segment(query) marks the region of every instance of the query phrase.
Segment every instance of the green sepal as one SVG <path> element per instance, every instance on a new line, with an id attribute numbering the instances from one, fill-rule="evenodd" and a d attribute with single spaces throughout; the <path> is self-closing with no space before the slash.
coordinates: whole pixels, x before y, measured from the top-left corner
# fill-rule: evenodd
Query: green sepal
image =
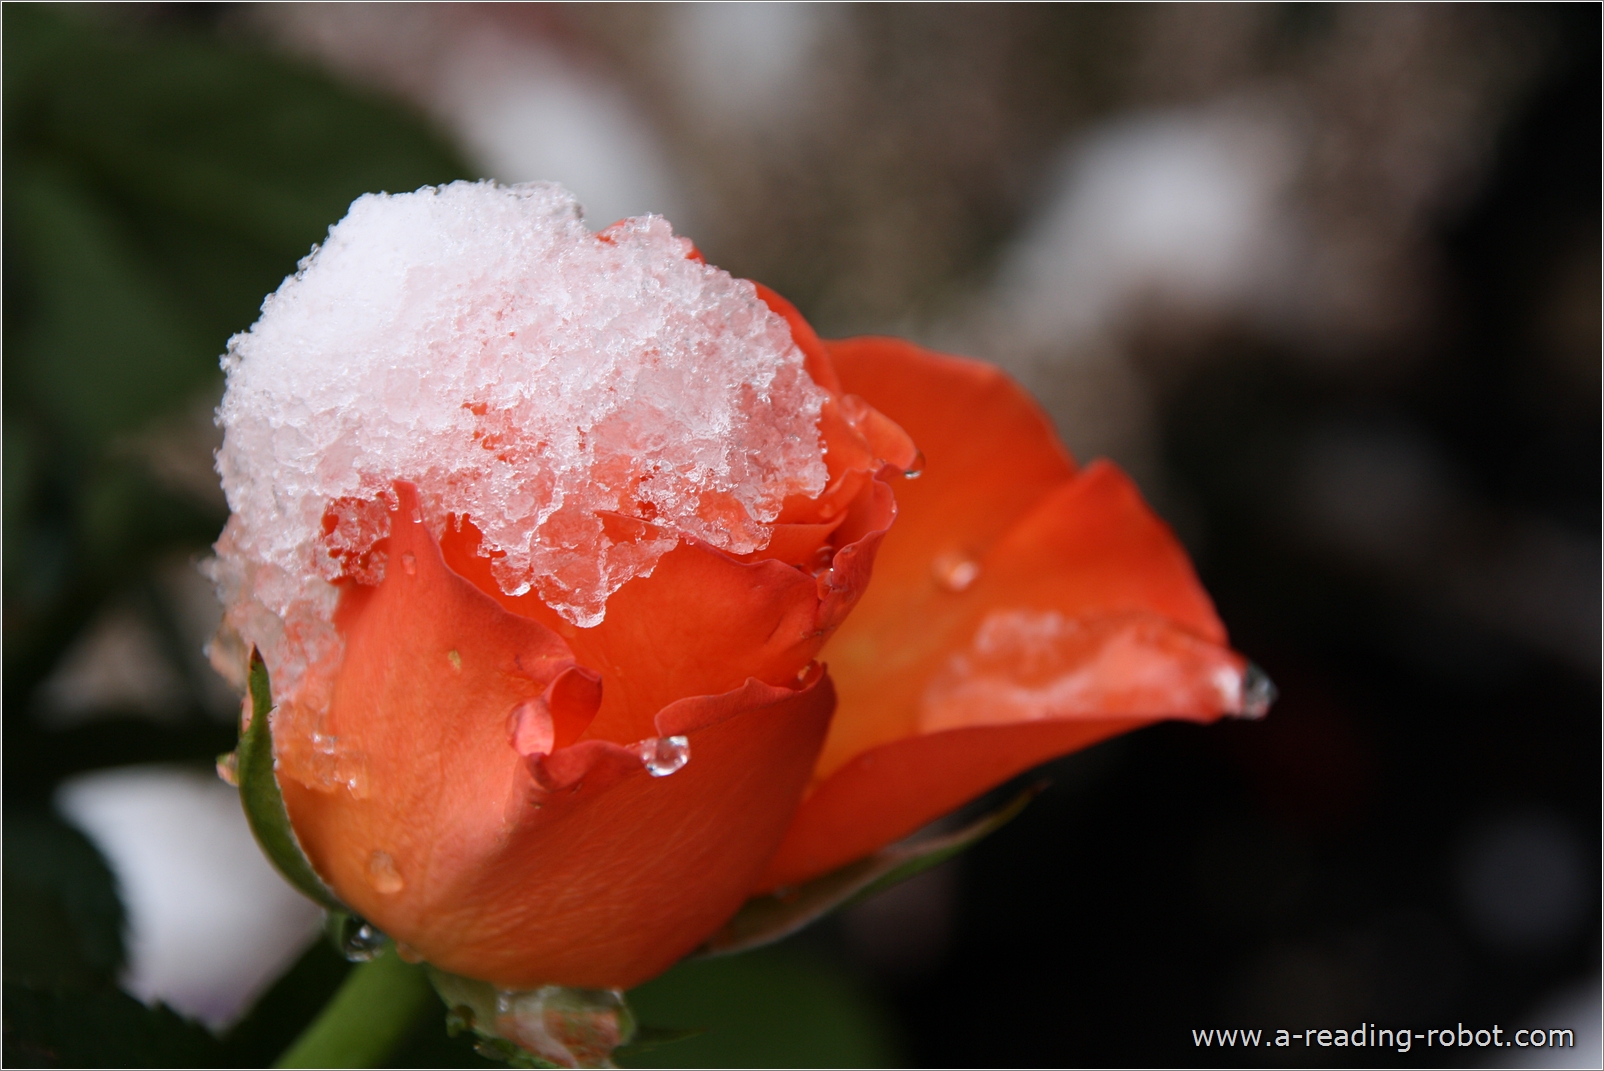
<path id="1" fill-rule="evenodd" d="M 1011 798 L 1006 804 L 953 828 L 950 821 L 937 822 L 873 854 L 803 884 L 749 899 L 731 920 L 701 947 L 700 955 L 723 955 L 742 952 L 779 941 L 835 910 L 871 896 L 955 856 L 1005 824 L 1020 813 L 1040 788 L 1032 787 Z"/>
<path id="2" fill-rule="evenodd" d="M 253 647 L 249 666 L 248 681 L 251 710 L 249 724 L 241 732 L 237 753 L 237 776 L 242 804 L 252 831 L 265 853 L 284 877 L 298 890 L 330 911 L 351 913 L 319 877 L 302 850 L 293 830 L 276 776 L 270 714 L 273 706 L 268 670 L 258 651 Z"/>

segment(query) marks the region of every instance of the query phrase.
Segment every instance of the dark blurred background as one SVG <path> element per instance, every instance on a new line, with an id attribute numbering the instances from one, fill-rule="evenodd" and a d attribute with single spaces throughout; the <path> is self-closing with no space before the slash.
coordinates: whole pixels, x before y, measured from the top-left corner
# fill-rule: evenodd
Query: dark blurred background
<path id="1" fill-rule="evenodd" d="M 1600 992 L 1600 14 L 1597 6 L 1059 5 L 6 5 L 4 15 L 4 1054 L 7 1064 L 265 1064 L 321 1004 L 346 968 L 258 857 L 211 759 L 232 746 L 236 703 L 200 653 L 218 615 L 196 563 L 227 515 L 211 469 L 219 353 L 358 193 L 466 178 L 563 181 L 596 224 L 661 211 L 716 264 L 785 292 L 824 334 L 889 333 L 998 361 L 1036 392 L 1079 457 L 1110 456 L 1130 470 L 1188 546 L 1238 646 L 1269 670 L 1283 697 L 1265 722 L 1156 727 L 1049 766 L 1056 787 L 971 853 L 764 954 L 688 964 L 635 994 L 647 1022 L 712 1029 L 636 1062 L 692 1065 L 1598 1064 Z M 1197 1048 L 1194 1028 L 1352 1028 L 1570 1027 L 1579 1045 L 1568 1051 Z M 430 1010 L 395 1059 L 403 1064 L 482 1063 Z"/>

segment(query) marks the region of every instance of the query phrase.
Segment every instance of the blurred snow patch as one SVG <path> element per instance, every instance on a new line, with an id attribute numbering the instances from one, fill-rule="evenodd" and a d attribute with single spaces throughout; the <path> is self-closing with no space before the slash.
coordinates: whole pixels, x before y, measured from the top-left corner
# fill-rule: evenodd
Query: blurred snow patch
<path id="1" fill-rule="evenodd" d="M 1154 323 L 1185 322 L 1273 309 L 1301 243 L 1288 196 L 1303 160 L 1302 129 L 1293 110 L 1246 98 L 1118 117 L 1068 144 L 1035 212 L 1000 258 L 997 272 L 971 309 L 930 332 L 927 343 L 994 359 L 1028 387 L 1046 407 L 1073 454 L 1112 457 L 1152 490 L 1161 484 L 1152 406 L 1145 380 L 1131 359 L 1127 335 L 1139 318 Z"/>
<path id="2" fill-rule="evenodd" d="M 1244 104 L 1228 103 L 1119 119 L 1069 148 L 1039 216 L 1004 259 L 996 281 L 997 303 L 1012 331 L 1027 345 L 1058 345 L 1108 330 L 1141 299 L 1156 298 L 1204 308 L 1252 302 L 1287 256 L 1283 198 L 1298 161 L 1295 130 L 1286 119 Z"/>
<path id="3" fill-rule="evenodd" d="M 96 771 L 62 783 L 54 801 L 59 812 L 93 841 L 115 873 L 127 920 L 124 988 L 146 1003 L 162 1002 L 218 1031 L 232 1024 L 301 953 L 320 928 L 321 911 L 286 884 L 262 855 L 244 817 L 237 792 L 207 772 L 152 766 Z"/>
<path id="4" fill-rule="evenodd" d="M 698 113 L 720 122 L 749 127 L 767 123 L 791 110 L 794 103 L 808 98 L 807 83 L 824 38 L 841 13 L 835 5 L 820 4 L 740 2 L 736 3 L 672 5 L 670 47 L 678 62 L 673 66 Z"/>
<path id="5" fill-rule="evenodd" d="M 429 104 L 457 131 L 467 152 L 487 169 L 487 176 L 504 182 L 555 181 L 574 191 L 584 206 L 586 221 L 596 228 L 629 216 L 656 213 L 678 218 L 678 206 L 664 160 L 647 125 L 622 90 L 537 41 L 516 39 L 483 30 L 468 35 L 444 57 L 437 89 Z"/>
<path id="6" fill-rule="evenodd" d="M 1597 977 L 1554 994 L 1521 1020 L 1515 1029 L 1525 1026 L 1533 1030 L 1574 1030 L 1574 1046 L 1516 1049 L 1506 1057 L 1502 1066 L 1532 1068 L 1598 1068 L 1604 1058 L 1604 1025 L 1601 1021 L 1601 987 Z"/>

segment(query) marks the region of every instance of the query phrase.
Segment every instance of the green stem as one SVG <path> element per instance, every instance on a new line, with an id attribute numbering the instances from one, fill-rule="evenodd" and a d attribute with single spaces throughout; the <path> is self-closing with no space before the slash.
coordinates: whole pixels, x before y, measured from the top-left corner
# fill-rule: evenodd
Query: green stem
<path id="1" fill-rule="evenodd" d="M 324 1009 L 274 1064 L 280 1068 L 364 1068 L 381 1066 L 413 1024 L 431 990 L 423 967 L 404 962 L 391 947 L 377 958 L 355 967 Z"/>

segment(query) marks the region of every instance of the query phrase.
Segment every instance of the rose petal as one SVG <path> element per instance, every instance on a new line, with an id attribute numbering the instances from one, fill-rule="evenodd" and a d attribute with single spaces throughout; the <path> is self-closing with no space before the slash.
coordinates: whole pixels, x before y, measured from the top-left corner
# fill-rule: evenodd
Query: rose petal
<path id="1" fill-rule="evenodd" d="M 833 553 L 834 567 L 821 577 L 774 559 L 744 563 L 705 544 L 684 542 L 662 558 L 650 576 L 629 581 L 610 598 L 607 619 L 592 629 L 578 629 L 563 621 L 533 594 L 507 597 L 495 584 L 488 560 L 478 556 L 472 525 L 447 532 L 441 544 L 448 565 L 509 611 L 545 624 L 564 637 L 579 661 L 603 674 L 602 705 L 584 737 L 624 744 L 654 735 L 657 713 L 681 697 L 715 695 L 736 689 L 749 677 L 774 685 L 793 683 L 813 660 L 835 626 L 867 585 L 877 547 L 894 514 L 894 501 L 882 483 L 871 482 L 860 497 L 864 500 L 831 529 L 848 532 L 854 539 Z"/>
<path id="2" fill-rule="evenodd" d="M 1184 550 L 1168 526 L 1151 512 L 1133 482 L 1113 464 L 1098 460 L 1048 495 L 996 543 L 984 563 L 988 585 L 1036 593 L 1019 604 L 1057 608 L 1066 613 L 1148 611 L 1164 616 L 1209 642 L 1225 643 L 1226 633 Z"/>
<path id="3" fill-rule="evenodd" d="M 894 841 L 1050 757 L 1068 753 L 1156 720 L 1127 718 L 1090 720 L 1046 720 L 1008 725 L 958 729 L 915 736 L 857 755 L 809 794 L 776 854 L 752 890 L 762 892 L 800 883 L 833 870 Z"/>
<path id="4" fill-rule="evenodd" d="M 926 687 L 920 703 L 919 729 L 923 732 L 1054 718 L 1093 718 L 1117 715 L 1149 716 L 1158 713 L 1204 722 L 1241 706 L 1244 660 L 1228 649 L 1200 638 L 1151 613 L 1117 613 L 1100 616 L 1068 617 L 1059 612 L 1009 609 L 988 612 L 966 649 L 951 654 Z"/>
<path id="5" fill-rule="evenodd" d="M 721 693 L 668 703 L 640 736 L 688 737 L 691 761 L 668 777 L 651 777 L 635 750 L 597 738 L 562 747 L 595 708 L 595 680 L 556 633 L 531 618 L 510 612 L 448 567 L 437 543 L 417 517 L 415 490 L 398 483 L 384 582 L 357 590 L 340 614 L 347 648 L 324 724 L 346 769 L 361 767 L 354 785 L 318 777 L 322 769 L 280 765 L 285 801 L 304 849 L 315 866 L 352 908 L 444 969 L 505 985 L 629 986 L 666 968 L 732 914 L 780 838 L 812 769 L 834 702 L 833 689 L 817 666 L 784 688 L 749 680 Z M 818 603 L 814 578 L 777 563 L 760 563 L 761 574 L 782 570 L 798 577 L 810 617 Z M 529 755 L 519 754 L 519 711 L 534 711 L 522 737 Z M 703 555 L 726 569 L 740 565 L 723 556 Z"/>
<path id="6" fill-rule="evenodd" d="M 526 788 L 527 809 L 501 848 L 461 873 L 468 879 L 418 921 L 425 934 L 409 941 L 436 966 L 512 988 L 549 983 L 602 988 L 629 987 L 657 974 L 691 951 L 738 908 L 781 836 L 807 781 L 835 700 L 827 677 L 819 675 L 800 692 L 750 681 L 726 695 L 680 700 L 657 718 L 664 736 L 677 731 L 689 739 L 690 761 L 671 776 L 651 777 L 636 759 L 632 769 L 617 754 L 625 749 L 602 741 L 584 742 L 569 751 L 589 750 L 593 766 L 559 792 L 544 791 L 531 778 Z"/>
<path id="7" fill-rule="evenodd" d="M 804 355 L 804 366 L 813 380 L 832 395 L 821 417 L 821 431 L 828 445 L 827 460 L 833 480 L 846 468 L 877 469 L 880 463 L 887 463 L 899 469 L 909 469 L 918 455 L 918 436 L 854 394 L 842 394 L 855 388 L 844 388 L 836 366 L 836 355 L 841 344 L 824 342 L 790 302 L 766 286 L 756 284 L 757 296 L 788 323 L 794 340 Z"/>
<path id="8" fill-rule="evenodd" d="M 401 509 L 393 513 L 386 578 L 377 588 L 355 588 L 340 616 L 347 646 L 323 729 L 333 753 L 325 756 L 306 734 L 277 733 L 280 784 L 295 830 L 312 864 L 349 905 L 381 926 L 410 922 L 417 905 L 437 899 L 469 861 L 494 849 L 502 834 L 505 801 L 523 772 L 509 722 L 520 704 L 541 701 L 546 689 L 574 664 L 573 654 L 559 636 L 535 621 L 511 614 L 446 567 L 434 538 L 417 518 L 416 493 L 410 485 L 396 484 Z M 553 705 L 553 737 L 560 740 L 584 729 L 565 720 L 584 707 L 561 701 Z M 406 896 L 379 890 L 399 874 Z"/>
<path id="9" fill-rule="evenodd" d="M 1037 404 L 993 365 L 933 354 L 895 339 L 861 339 L 831 344 L 837 368 L 848 388 L 874 396 L 876 404 L 920 441 L 927 463 L 921 478 L 897 484 L 898 518 L 876 559 L 874 582 L 829 646 L 827 656 L 849 709 L 835 719 L 818 775 L 822 778 L 859 751 L 909 735 L 916 729 L 918 696 L 949 650 L 966 645 L 986 609 L 1012 603 L 1012 585 L 999 586 L 994 549 L 1000 539 L 1054 491 L 1073 484 L 1074 467 Z M 1026 563 L 1026 587 L 1074 562 L 1050 552 Z M 873 708 L 857 709 L 857 694 L 873 695 Z M 951 573 L 966 568 L 973 574 L 956 582 Z"/>
<path id="10" fill-rule="evenodd" d="M 1050 422 L 1034 400 L 994 366 L 983 362 L 937 354 L 897 339 L 859 338 L 828 343 L 843 389 L 862 397 L 905 431 L 925 455 L 925 470 L 919 479 L 896 485 L 898 501 L 907 507 L 897 525 L 896 541 L 939 549 L 949 546 L 981 551 L 1046 492 L 1073 474 L 1075 465 L 1058 440 Z"/>
<path id="11" fill-rule="evenodd" d="M 804 354 L 804 367 L 814 382 L 833 395 L 841 393 L 842 388 L 834 366 L 830 350 L 791 302 L 761 283 L 754 283 L 758 298 L 788 323 L 793 339 Z"/>
<path id="12" fill-rule="evenodd" d="M 834 868 L 912 830 L 1024 769 L 1117 732 L 1166 716 L 1214 717 L 1232 708 L 1243 660 L 1223 647 L 1224 632 L 1181 547 L 1120 471 L 1101 461 L 1077 474 L 1038 407 L 1011 380 L 982 363 L 935 355 L 895 340 L 863 339 L 830 345 L 844 389 L 858 392 L 919 440 L 928 461 L 921 480 L 897 486 L 899 518 L 882 543 L 872 586 L 824 651 L 841 698 L 811 791 L 760 887 L 799 881 Z M 1020 650 L 999 652 L 991 670 L 974 667 L 1005 638 L 1011 621 Z M 969 676 L 954 676 L 958 658 L 969 658 Z"/>

